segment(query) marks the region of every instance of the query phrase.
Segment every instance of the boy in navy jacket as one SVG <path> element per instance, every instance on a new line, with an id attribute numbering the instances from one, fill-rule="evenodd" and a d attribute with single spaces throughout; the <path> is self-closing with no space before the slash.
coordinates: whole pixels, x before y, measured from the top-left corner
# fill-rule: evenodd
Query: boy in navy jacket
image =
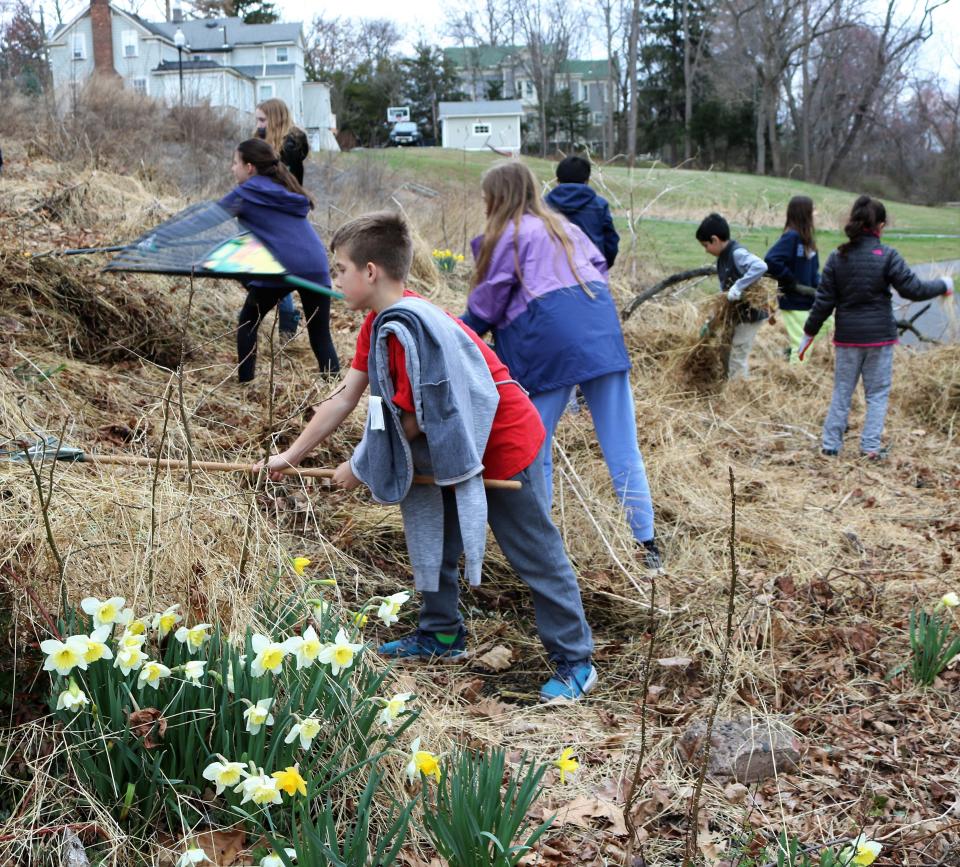
<path id="1" fill-rule="evenodd" d="M 588 184 L 591 168 L 588 160 L 580 156 L 574 155 L 564 158 L 558 165 L 556 171 L 558 184 L 544 199 L 553 210 L 562 214 L 584 232 L 605 258 L 608 268 L 612 268 L 618 252 L 619 239 L 607 201 L 596 193 Z"/>

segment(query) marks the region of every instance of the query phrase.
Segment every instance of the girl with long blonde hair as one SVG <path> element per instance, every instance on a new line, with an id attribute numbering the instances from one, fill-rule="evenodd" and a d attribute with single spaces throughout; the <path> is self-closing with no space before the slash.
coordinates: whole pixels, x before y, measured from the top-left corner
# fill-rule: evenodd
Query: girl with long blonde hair
<path id="1" fill-rule="evenodd" d="M 625 509 L 630 528 L 648 566 L 659 567 L 660 559 L 655 541 L 652 503 L 643 460 L 638 447 L 633 397 L 629 379 L 630 364 L 617 312 L 609 291 L 605 258 L 580 229 L 542 204 L 538 183 L 529 168 L 518 160 L 497 163 L 484 174 L 481 186 L 487 216 L 484 234 L 472 242 L 476 263 L 464 321 L 479 334 L 493 332 L 497 352 L 515 378 L 529 392 L 547 431 L 544 462 L 548 492 L 552 495 L 551 439 L 574 386 L 579 385 L 588 405 L 614 486 Z"/>

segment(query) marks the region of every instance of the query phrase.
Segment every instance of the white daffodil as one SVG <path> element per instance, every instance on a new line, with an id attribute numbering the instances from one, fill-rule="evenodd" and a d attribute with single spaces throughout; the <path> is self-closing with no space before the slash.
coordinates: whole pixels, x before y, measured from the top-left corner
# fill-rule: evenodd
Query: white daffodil
<path id="1" fill-rule="evenodd" d="M 877 858 L 882 850 L 882 845 L 875 841 L 870 840 L 865 834 L 861 834 L 839 853 L 840 863 L 852 867 L 870 867 Z"/>
<path id="2" fill-rule="evenodd" d="M 293 636 L 284 643 L 290 652 L 296 654 L 298 670 L 311 666 L 316 660 L 323 646 L 312 625 L 309 625 L 301 636 Z"/>
<path id="3" fill-rule="evenodd" d="M 145 684 L 157 690 L 161 679 L 171 676 L 171 669 L 159 662 L 155 661 L 148 661 L 141 667 L 138 677 L 137 685 L 142 688 Z"/>
<path id="4" fill-rule="evenodd" d="M 125 632 L 135 635 L 145 635 L 148 628 L 149 624 L 146 618 L 136 618 L 133 608 L 124 608 L 118 617 L 116 623 L 124 627 Z"/>
<path id="5" fill-rule="evenodd" d="M 153 615 L 151 623 L 151 628 L 156 631 L 160 640 L 164 639 L 182 619 L 181 615 L 178 612 L 179 604 L 175 604 L 170 606 L 161 613 Z"/>
<path id="6" fill-rule="evenodd" d="M 383 709 L 379 715 L 379 719 L 382 724 L 390 728 L 399 715 L 406 711 L 406 703 L 412 697 L 412 693 L 398 693 L 388 700 L 381 699 L 384 703 Z"/>
<path id="7" fill-rule="evenodd" d="M 398 621 L 398 615 L 401 608 L 410 598 L 409 592 L 398 592 L 386 598 L 381 602 L 377 611 L 377 615 L 387 627 Z"/>
<path id="8" fill-rule="evenodd" d="M 114 667 L 119 668 L 124 676 L 128 675 L 131 671 L 139 669 L 148 659 L 147 655 L 141 650 L 139 646 L 130 646 L 128 647 L 119 647 L 114 660 Z"/>
<path id="9" fill-rule="evenodd" d="M 87 665 L 86 656 L 88 637 L 84 635 L 69 636 L 65 642 L 55 639 L 48 639 L 40 643 L 40 650 L 47 655 L 43 668 L 47 671 L 55 671 L 62 676 L 67 676 L 76 667 L 86 671 Z"/>
<path id="10" fill-rule="evenodd" d="M 311 607 L 311 613 L 314 619 L 318 622 L 322 622 L 324 618 L 328 616 L 332 606 L 327 602 L 321 599 L 312 600 Z"/>
<path id="11" fill-rule="evenodd" d="M 203 778 L 214 783 L 216 788 L 216 795 L 220 794 L 228 787 L 236 786 L 248 773 L 244 765 L 239 762 L 229 762 L 223 756 L 219 756 L 220 761 L 215 761 L 209 764 L 202 772 Z"/>
<path id="12" fill-rule="evenodd" d="M 441 779 L 441 772 L 438 757 L 431 752 L 420 750 L 420 738 L 418 737 L 411 744 L 410 760 L 406 768 L 408 779 L 412 785 L 422 774 L 428 777 L 433 775 L 438 783 Z"/>
<path id="13" fill-rule="evenodd" d="M 75 681 L 71 680 L 68 689 L 61 692 L 58 698 L 56 709 L 61 710 L 75 711 L 80 709 L 89 702 L 88 698 L 78 686 Z"/>
<path id="14" fill-rule="evenodd" d="M 130 649 L 141 649 L 146 640 L 145 634 L 137 634 L 124 631 L 117 640 L 117 645 L 118 651 Z"/>
<path id="15" fill-rule="evenodd" d="M 243 715 L 246 720 L 246 729 L 252 735 L 258 734 L 264 725 L 271 726 L 274 722 L 274 716 L 269 712 L 274 700 L 273 698 L 266 698 L 258 701 L 255 705 L 246 700 L 248 706 Z"/>
<path id="16" fill-rule="evenodd" d="M 203 660 L 190 660 L 180 667 L 185 679 L 189 680 L 194 686 L 201 687 L 200 679 L 204 673 L 204 670 L 207 663 Z"/>
<path id="17" fill-rule="evenodd" d="M 251 646 L 256 655 L 251 665 L 251 675 L 258 678 L 267 672 L 274 674 L 279 672 L 282 667 L 284 659 L 288 652 L 287 644 L 275 642 L 267 636 L 260 634 L 254 634 L 251 639 Z"/>
<path id="18" fill-rule="evenodd" d="M 109 659 L 113 658 L 113 653 L 106 643 L 111 631 L 111 626 L 103 626 L 93 631 L 91 635 L 86 638 L 86 642 L 85 659 L 88 664 L 96 662 L 102 659 Z"/>
<path id="19" fill-rule="evenodd" d="M 338 631 L 334 642 L 323 647 L 316 657 L 318 661 L 331 666 L 332 675 L 336 677 L 340 672 L 353 665 L 355 654 L 363 649 L 363 644 L 350 642 L 342 626 Z"/>
<path id="20" fill-rule="evenodd" d="M 284 860 L 275 852 L 263 857 L 259 863 L 259 867 L 285 867 Z M 291 848 L 285 848 L 284 852 L 289 862 L 294 862 L 297 860 L 296 851 Z"/>
<path id="21" fill-rule="evenodd" d="M 111 626 L 119 620 L 126 600 L 122 597 L 112 597 L 106 600 L 102 601 L 94 597 L 88 597 L 81 600 L 81 609 L 93 618 L 94 629 L 106 625 Z"/>
<path id="22" fill-rule="evenodd" d="M 181 627 L 176 631 L 175 636 L 176 640 L 186 645 L 189 652 L 192 654 L 200 650 L 205 642 L 209 639 L 210 624 L 202 623 L 189 628 L 185 627 Z"/>
<path id="23" fill-rule="evenodd" d="M 213 863 L 207 856 L 204 850 L 198 847 L 194 847 L 186 850 L 178 859 L 176 867 L 194 867 L 194 865 L 205 863 Z"/>
<path id="24" fill-rule="evenodd" d="M 322 725 L 320 720 L 312 717 L 308 717 L 301 720 L 293 726 L 285 738 L 283 743 L 290 744 L 299 736 L 301 749 L 305 751 L 309 750 L 312 745 L 312 741 L 320 732 Z"/>
<path id="25" fill-rule="evenodd" d="M 276 780 L 261 769 L 256 769 L 256 773 L 249 774 L 233 791 L 238 792 L 243 792 L 243 797 L 241 801 L 241 805 L 250 801 L 257 805 L 269 808 L 270 804 L 278 804 L 282 802 L 281 793 Z"/>
<path id="26" fill-rule="evenodd" d="M 960 595 L 956 592 L 951 591 L 943 595 L 940 601 L 940 605 L 946 608 L 954 608 L 960 606 Z"/>

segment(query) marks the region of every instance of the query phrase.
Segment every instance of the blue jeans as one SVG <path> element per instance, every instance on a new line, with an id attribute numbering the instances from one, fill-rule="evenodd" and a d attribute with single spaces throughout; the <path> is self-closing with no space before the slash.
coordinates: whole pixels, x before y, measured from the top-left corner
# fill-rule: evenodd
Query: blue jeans
<path id="1" fill-rule="evenodd" d="M 654 536 L 654 521 L 652 501 L 644 464 L 637 441 L 635 410 L 628 371 L 607 374 L 579 384 L 591 414 L 598 439 L 617 494 L 625 509 L 627 519 L 634 537 L 639 542 L 650 541 Z M 551 448 L 553 434 L 570 397 L 570 386 L 564 387 L 530 396 L 548 432 L 544 448 L 544 470 L 546 475 L 548 502 L 552 503 L 552 463 Z"/>
<path id="2" fill-rule="evenodd" d="M 860 379 L 862 379 L 866 405 L 866 410 L 861 439 L 861 452 L 874 452 L 880 449 L 891 385 L 894 348 L 893 344 L 875 347 L 835 346 L 835 377 L 832 401 L 823 427 L 822 444 L 824 449 L 839 451 L 842 445 L 853 394 Z"/>
<path id="3" fill-rule="evenodd" d="M 294 304 L 292 293 L 289 293 L 280 300 L 278 307 L 279 325 L 279 331 L 282 332 L 292 333 L 296 331 L 300 319 L 300 315 Z"/>

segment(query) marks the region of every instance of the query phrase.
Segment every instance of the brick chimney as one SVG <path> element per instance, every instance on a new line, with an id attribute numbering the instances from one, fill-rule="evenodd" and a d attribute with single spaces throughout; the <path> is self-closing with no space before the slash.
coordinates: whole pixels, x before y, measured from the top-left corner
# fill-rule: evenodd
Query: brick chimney
<path id="1" fill-rule="evenodd" d="M 91 0 L 90 7 L 94 64 L 94 74 L 113 77 L 119 77 L 114 67 L 111 12 L 108 0 Z"/>

